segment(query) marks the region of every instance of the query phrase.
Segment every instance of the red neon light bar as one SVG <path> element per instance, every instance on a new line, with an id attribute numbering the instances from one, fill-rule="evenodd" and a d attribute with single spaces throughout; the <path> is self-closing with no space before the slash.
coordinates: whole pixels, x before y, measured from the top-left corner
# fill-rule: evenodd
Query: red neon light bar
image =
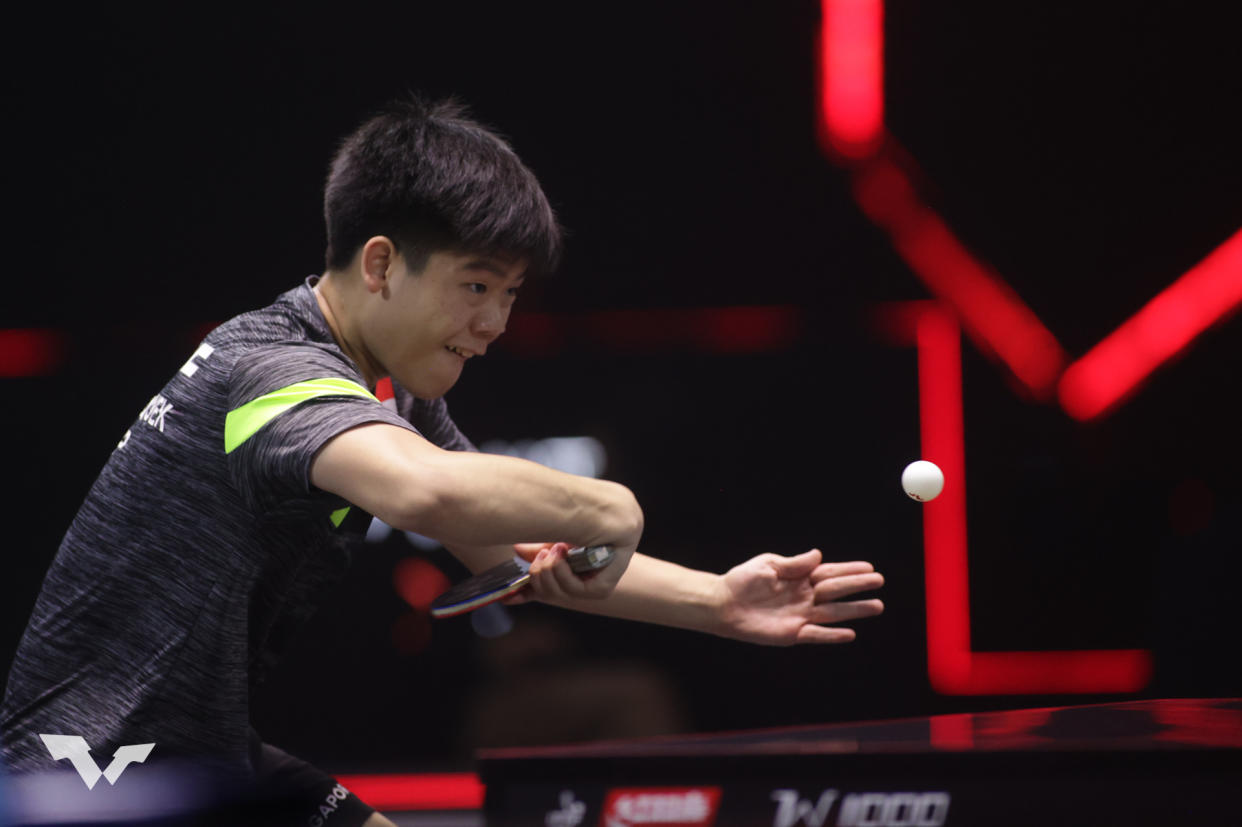
<path id="1" fill-rule="evenodd" d="M 823 0 L 820 56 L 821 76 L 821 121 L 829 149 L 846 159 L 856 160 L 868 157 L 879 147 L 883 130 L 883 0 Z"/>
<path id="2" fill-rule="evenodd" d="M 736 306 L 732 307 L 605 311 L 576 314 L 520 313 L 510 318 L 507 331 L 497 345 L 508 352 L 525 356 L 546 356 L 584 345 L 602 346 L 612 352 L 632 354 L 653 354 L 679 350 L 715 354 L 738 354 L 780 352 L 793 346 L 802 329 L 803 317 L 801 309 L 793 306 Z"/>
<path id="3" fill-rule="evenodd" d="M 924 528 L 925 586 L 929 675 L 934 688 L 960 683 L 963 674 L 969 674 L 970 633 L 964 438 L 959 324 L 950 314 L 936 309 L 934 303 L 919 303 L 923 311 L 916 316 L 915 338 L 918 356 L 921 457 L 939 465 L 945 476 L 945 488 L 937 499 L 923 506 Z"/>
<path id="4" fill-rule="evenodd" d="M 1162 364 L 1184 349 L 1199 335 L 1242 305 L 1242 231 L 1239 231 L 1152 300 L 1137 313 L 1066 370 L 1059 384 L 1060 401 L 1067 413 L 1079 420 L 1092 419 L 1108 411 L 1134 391 L 1141 382 Z"/>
<path id="5" fill-rule="evenodd" d="M 585 345 L 598 347 L 608 352 L 633 355 L 663 354 L 676 350 L 716 355 L 738 355 L 782 352 L 794 346 L 803 329 L 804 315 L 801 307 L 772 305 L 608 311 L 569 314 L 519 313 L 510 319 L 507 333 L 498 341 L 501 350 L 527 357 L 549 356 Z M 49 329 L 0 329 L 0 379 L 51 375 L 63 369 L 70 337 L 63 331 Z M 217 325 L 213 323 L 194 326 L 191 341 L 198 341 Z"/>
<path id="6" fill-rule="evenodd" d="M 964 322 L 974 341 L 986 352 L 995 354 L 1036 399 L 1050 399 L 1067 358 L 1058 341 L 1021 299 L 990 267 L 975 258 L 934 211 L 924 205 L 908 176 L 891 157 L 880 157 L 860 170 L 855 180 L 855 197 L 863 211 L 872 221 L 887 231 L 897 252 L 932 292 L 949 303 Z"/>

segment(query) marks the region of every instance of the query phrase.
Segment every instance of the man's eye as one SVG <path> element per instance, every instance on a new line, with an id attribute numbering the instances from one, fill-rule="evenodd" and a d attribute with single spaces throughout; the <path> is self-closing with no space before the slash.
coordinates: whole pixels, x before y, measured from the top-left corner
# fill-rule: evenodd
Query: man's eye
<path id="1" fill-rule="evenodd" d="M 487 286 L 482 283 L 470 283 L 466 285 L 467 289 L 476 294 L 484 294 L 487 290 Z"/>

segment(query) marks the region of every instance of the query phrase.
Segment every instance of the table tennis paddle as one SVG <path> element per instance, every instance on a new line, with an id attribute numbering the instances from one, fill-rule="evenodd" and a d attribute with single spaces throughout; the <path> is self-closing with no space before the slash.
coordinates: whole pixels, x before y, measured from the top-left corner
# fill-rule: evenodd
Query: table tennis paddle
<path id="1" fill-rule="evenodd" d="M 431 615 L 436 618 L 445 618 L 468 612 L 507 597 L 525 587 L 530 581 L 529 564 L 520 558 L 515 558 L 468 578 L 440 595 L 431 604 Z M 566 559 L 574 573 L 579 575 L 603 569 L 613 560 L 614 552 L 611 546 L 575 547 L 566 552 Z"/>

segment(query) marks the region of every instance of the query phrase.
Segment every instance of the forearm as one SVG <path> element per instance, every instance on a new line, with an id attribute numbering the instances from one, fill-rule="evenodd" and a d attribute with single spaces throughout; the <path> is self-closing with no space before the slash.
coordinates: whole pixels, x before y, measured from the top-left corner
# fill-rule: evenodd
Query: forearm
<path id="1" fill-rule="evenodd" d="M 719 635 L 721 627 L 720 612 L 722 597 L 719 575 L 691 569 L 658 558 L 636 553 L 613 593 L 604 600 L 552 600 L 548 602 L 575 610 L 629 620 L 635 620 Z"/>
<path id="2" fill-rule="evenodd" d="M 419 504 L 403 517 L 410 529 L 434 537 L 447 545 L 474 547 L 537 541 L 553 536 L 575 545 L 637 544 L 642 528 L 642 513 L 631 492 L 619 484 L 559 472 L 529 461 L 503 456 L 443 452 L 440 456 L 424 459 L 424 476 L 431 479 L 436 495 L 432 501 Z"/>

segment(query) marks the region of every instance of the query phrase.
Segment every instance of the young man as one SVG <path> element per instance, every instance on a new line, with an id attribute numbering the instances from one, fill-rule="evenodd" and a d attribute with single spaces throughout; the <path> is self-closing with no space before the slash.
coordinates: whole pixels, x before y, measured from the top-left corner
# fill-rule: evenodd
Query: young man
<path id="1" fill-rule="evenodd" d="M 528 597 L 582 610 L 682 627 L 764 644 L 849 641 L 854 632 L 828 625 L 879 614 L 880 601 L 840 599 L 883 583 L 868 563 L 823 564 L 818 550 L 787 558 L 765 553 L 719 577 L 636 554 L 644 517 L 631 491 L 615 483 L 568 475 L 523 460 L 477 453 L 452 422 L 442 398 L 471 359 L 480 357 L 502 333 L 522 281 L 556 265 L 560 230 L 537 181 L 505 143 L 450 104 L 411 100 L 370 120 L 344 142 L 331 167 L 324 198 L 329 248 L 326 273 L 217 328 L 145 408 L 105 465 L 54 558 L 10 673 L 0 717 L 4 764 L 18 772 L 52 769 L 67 750 L 42 736 L 79 736 L 102 756 L 122 745 L 152 744 L 148 765 L 177 758 L 211 765 L 282 801 L 286 823 L 306 825 L 327 811 L 326 825 L 389 824 L 327 775 L 261 742 L 249 726 L 248 693 L 273 662 L 287 631 L 304 620 L 348 565 L 347 530 L 362 512 L 441 541 L 472 570 L 482 570 L 520 553 L 532 562 Z M 579 579 L 563 559 L 569 545 L 613 545 L 616 560 L 594 578 Z M 371 395 L 378 380 L 391 377 L 398 405 L 394 414 Z"/>

